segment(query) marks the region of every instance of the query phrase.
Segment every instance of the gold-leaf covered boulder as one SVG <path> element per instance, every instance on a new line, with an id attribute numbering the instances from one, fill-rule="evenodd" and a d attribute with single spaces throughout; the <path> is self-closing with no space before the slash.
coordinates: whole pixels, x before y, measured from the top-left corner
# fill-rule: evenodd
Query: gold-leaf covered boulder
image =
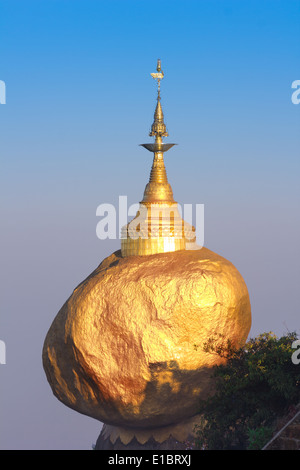
<path id="1" fill-rule="evenodd" d="M 49 383 L 56 397 L 66 405 L 82 413 L 109 424 L 141 428 L 169 425 L 195 415 L 198 411 L 199 399 L 208 397 L 213 391 L 211 368 L 221 360 L 217 355 L 203 351 L 203 345 L 211 337 L 222 335 L 238 346 L 244 343 L 249 333 L 251 322 L 250 302 L 246 285 L 238 270 L 227 260 L 204 247 L 193 251 L 186 250 L 143 256 L 122 257 L 120 250 L 106 258 L 92 274 L 77 287 L 56 316 L 46 337 L 43 350 L 43 363 Z"/>

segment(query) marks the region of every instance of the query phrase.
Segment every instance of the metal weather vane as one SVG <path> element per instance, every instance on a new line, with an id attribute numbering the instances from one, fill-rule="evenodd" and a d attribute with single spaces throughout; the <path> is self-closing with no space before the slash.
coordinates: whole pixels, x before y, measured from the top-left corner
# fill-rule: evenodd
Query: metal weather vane
<path id="1" fill-rule="evenodd" d="M 159 58 L 157 61 L 157 72 L 155 73 L 151 73 L 151 75 L 156 81 L 157 79 L 158 89 L 158 99 L 160 99 L 160 81 L 163 79 L 164 75 L 163 71 L 161 69 L 161 61 Z"/>

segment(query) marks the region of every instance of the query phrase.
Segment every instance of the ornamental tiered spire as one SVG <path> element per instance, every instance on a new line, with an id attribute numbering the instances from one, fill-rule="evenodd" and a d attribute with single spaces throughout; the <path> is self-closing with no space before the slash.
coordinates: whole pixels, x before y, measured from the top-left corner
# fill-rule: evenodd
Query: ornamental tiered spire
<path id="1" fill-rule="evenodd" d="M 156 80 L 158 85 L 157 92 L 157 103 L 154 115 L 154 120 L 149 135 L 155 138 L 155 144 L 140 144 L 146 149 L 154 153 L 154 158 L 151 171 L 149 183 L 146 185 L 143 201 L 145 203 L 154 203 L 159 202 L 174 203 L 172 189 L 169 183 L 168 183 L 163 154 L 176 144 L 164 144 L 162 141 L 163 137 L 167 137 L 168 135 L 164 121 L 164 117 L 161 104 L 160 87 L 160 82 L 165 75 L 161 69 L 161 62 L 158 58 L 157 65 L 157 73 L 151 73 L 151 76 Z"/>
<path id="2" fill-rule="evenodd" d="M 122 228 L 121 243 L 122 256 L 147 255 L 187 249 L 188 244 L 193 245 L 195 242 L 195 229 L 181 218 L 177 204 L 174 200 L 171 186 L 168 181 L 164 160 L 164 153 L 176 144 L 171 143 L 167 144 L 163 142 L 163 138 L 168 136 L 161 104 L 160 87 L 160 83 L 164 76 L 161 66 L 161 61 L 157 60 L 157 73 L 151 73 L 151 75 L 157 82 L 157 102 L 154 114 L 154 119 L 149 135 L 155 138 L 154 143 L 140 144 L 154 155 L 149 181 L 145 188 L 144 195 L 139 207 L 136 217 L 128 224 Z"/>

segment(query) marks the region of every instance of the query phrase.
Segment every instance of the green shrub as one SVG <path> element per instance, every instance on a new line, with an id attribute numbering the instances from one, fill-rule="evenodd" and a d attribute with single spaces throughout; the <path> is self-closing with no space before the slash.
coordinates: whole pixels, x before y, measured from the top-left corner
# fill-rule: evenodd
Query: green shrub
<path id="1" fill-rule="evenodd" d="M 265 444 L 271 439 L 273 432 L 273 431 L 272 427 L 268 427 L 262 426 L 262 427 L 254 429 L 248 429 L 248 449 L 251 450 L 258 450 L 262 449 Z"/>
<path id="2" fill-rule="evenodd" d="M 255 338 L 250 340 L 240 349 L 234 349 L 231 343 L 220 335 L 210 338 L 204 346 L 204 350 L 226 358 L 226 363 L 214 368 L 213 375 L 215 379 L 216 391 L 212 397 L 205 401 L 201 401 L 199 411 L 202 416 L 202 423 L 196 427 L 196 447 L 207 449 L 245 449 L 256 448 L 264 444 L 270 435 L 274 421 L 277 417 L 285 414 L 290 406 L 300 402 L 300 365 L 293 364 L 291 357 L 294 351 L 291 346 L 297 338 L 296 333 L 290 333 L 280 338 L 271 333 L 264 333 Z"/>

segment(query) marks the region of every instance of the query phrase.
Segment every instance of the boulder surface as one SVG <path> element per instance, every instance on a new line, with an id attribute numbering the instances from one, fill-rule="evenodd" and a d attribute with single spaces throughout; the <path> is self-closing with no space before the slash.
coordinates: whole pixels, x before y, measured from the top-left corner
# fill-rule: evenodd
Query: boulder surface
<path id="1" fill-rule="evenodd" d="M 143 428 L 172 425 L 198 413 L 199 399 L 206 399 L 213 391 L 212 367 L 223 361 L 218 355 L 203 351 L 203 346 L 209 338 L 231 340 L 237 347 L 246 341 L 251 325 L 251 308 L 246 284 L 237 269 L 225 259 L 204 247 L 198 250 L 181 251 L 143 256 L 122 257 L 119 250 L 104 260 L 93 273 L 76 288 L 56 316 L 46 336 L 43 349 L 43 364 L 47 378 L 55 396 L 67 406 L 107 424 Z"/>

